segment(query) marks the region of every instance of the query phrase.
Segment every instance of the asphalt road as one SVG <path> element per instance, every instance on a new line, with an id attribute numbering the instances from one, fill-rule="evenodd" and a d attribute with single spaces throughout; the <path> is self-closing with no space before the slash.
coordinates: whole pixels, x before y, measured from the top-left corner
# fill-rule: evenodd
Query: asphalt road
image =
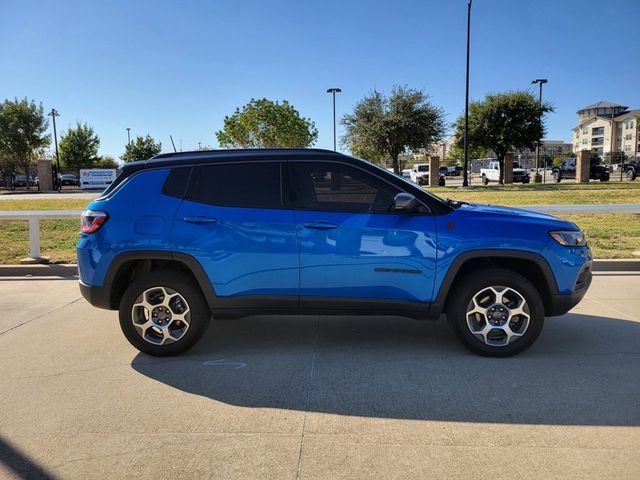
<path id="1" fill-rule="evenodd" d="M 487 359 L 469 354 L 458 344 L 444 322 L 420 322 L 396 318 L 300 318 L 260 317 L 214 324 L 198 347 L 183 357 L 160 359 L 139 354 L 120 335 L 116 313 L 94 309 L 81 298 L 74 280 L 0 278 L 0 478 L 244 478 L 248 479 L 471 478 L 597 478 L 640 479 L 640 274 L 598 274 L 586 299 L 568 315 L 548 320 L 541 338 L 526 354 L 510 359 Z"/>

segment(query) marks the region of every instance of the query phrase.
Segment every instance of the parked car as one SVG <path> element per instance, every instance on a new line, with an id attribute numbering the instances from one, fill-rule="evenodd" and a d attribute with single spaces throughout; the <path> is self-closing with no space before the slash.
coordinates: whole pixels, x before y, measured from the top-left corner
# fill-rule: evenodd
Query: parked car
<path id="1" fill-rule="evenodd" d="M 576 157 L 569 157 L 564 160 L 560 166 L 553 167 L 552 174 L 554 181 L 559 182 L 563 179 L 576 179 Z M 591 179 L 603 181 L 609 181 L 610 177 L 610 173 L 608 167 L 605 165 L 599 164 L 596 158 L 592 158 L 591 161 L 589 178 Z"/>
<path id="2" fill-rule="evenodd" d="M 60 184 L 63 186 L 79 186 L 79 182 L 76 176 L 72 174 L 64 174 L 60 176 Z"/>
<path id="3" fill-rule="evenodd" d="M 94 306 L 119 311 L 120 326 L 127 340 L 141 351 L 158 356 L 175 355 L 190 349 L 206 331 L 210 318 L 235 318 L 255 314 L 354 314 L 404 316 L 420 319 L 438 319 L 444 312 L 463 345 L 480 355 L 503 356 L 518 354 L 532 345 L 542 330 L 545 316 L 563 315 L 581 300 L 590 285 L 592 256 L 584 236 L 574 223 L 544 214 L 515 209 L 444 200 L 368 162 L 330 151 L 311 150 L 253 150 L 177 152 L 126 164 L 117 180 L 83 212 L 77 254 L 81 294 Z"/>
<path id="4" fill-rule="evenodd" d="M 624 165 L 624 169 L 626 176 L 628 180 L 635 180 L 640 174 L 640 159 L 636 159 L 636 161 L 635 162 L 631 162 Z"/>
<path id="5" fill-rule="evenodd" d="M 500 179 L 500 165 L 499 161 L 491 161 L 488 168 L 484 168 L 480 170 L 481 178 L 484 185 L 487 185 L 491 181 L 498 182 Z M 513 162 L 513 183 L 530 183 L 530 175 L 525 169 L 521 168 L 517 162 Z"/>
<path id="6" fill-rule="evenodd" d="M 402 178 L 406 180 L 410 180 L 411 176 L 411 169 L 403 169 L 402 172 Z"/>
<path id="7" fill-rule="evenodd" d="M 27 185 L 27 175 L 18 174 L 16 176 L 15 174 L 14 186 L 17 187 L 26 187 Z"/>
<path id="8" fill-rule="evenodd" d="M 414 164 L 410 172 L 410 180 L 415 183 L 419 185 L 429 185 L 429 163 L 422 163 L 420 164 Z M 439 176 L 438 186 L 445 186 L 445 179 L 444 175 L 440 171 Z"/>

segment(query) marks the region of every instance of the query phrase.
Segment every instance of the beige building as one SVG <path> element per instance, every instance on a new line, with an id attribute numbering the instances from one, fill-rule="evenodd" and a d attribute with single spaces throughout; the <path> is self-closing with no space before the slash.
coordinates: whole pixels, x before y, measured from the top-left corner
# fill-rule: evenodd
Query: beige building
<path id="1" fill-rule="evenodd" d="M 628 110 L 627 106 L 602 101 L 586 107 L 578 111 L 579 119 L 579 125 L 573 129 L 573 152 L 587 149 L 604 158 L 608 157 L 610 152 L 614 151 L 613 162 L 618 162 L 615 153 L 623 152 L 628 159 L 639 158 L 639 138 L 637 126 L 640 119 L 640 109 Z"/>

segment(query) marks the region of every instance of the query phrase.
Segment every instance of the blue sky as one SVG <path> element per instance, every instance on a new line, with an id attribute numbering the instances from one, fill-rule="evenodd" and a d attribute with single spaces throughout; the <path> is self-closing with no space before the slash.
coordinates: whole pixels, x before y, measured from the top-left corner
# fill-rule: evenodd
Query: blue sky
<path id="1" fill-rule="evenodd" d="M 332 109 L 327 87 L 338 86 L 344 90 L 337 98 L 337 117 L 349 112 L 356 102 L 375 88 L 387 93 L 395 83 L 423 89 L 447 112 L 450 122 L 463 112 L 466 17 L 466 0 L 284 1 L 67 1 L 0 1 L 0 98 L 27 97 L 59 110 L 58 127 L 63 131 L 78 120 L 92 125 L 101 138 L 101 153 L 119 157 L 123 152 L 128 126 L 134 134 L 150 134 L 162 142 L 164 151 L 171 151 L 169 133 L 184 150 L 196 148 L 198 143 L 217 147 L 214 132 L 221 128 L 224 116 L 254 97 L 289 100 L 303 115 L 314 120 L 320 132 L 317 147 L 332 148 Z M 557 108 L 547 119 L 548 138 L 570 140 L 577 109 L 602 99 L 640 108 L 637 23 L 640 18 L 639 0 L 474 0 L 472 22 L 471 99 L 481 99 L 487 92 L 527 88 L 533 78 L 548 77 L 543 96 Z"/>

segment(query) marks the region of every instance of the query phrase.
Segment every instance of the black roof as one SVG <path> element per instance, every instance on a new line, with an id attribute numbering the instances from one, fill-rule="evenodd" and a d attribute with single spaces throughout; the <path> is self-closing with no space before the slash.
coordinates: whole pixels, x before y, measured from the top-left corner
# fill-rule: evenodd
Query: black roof
<path id="1" fill-rule="evenodd" d="M 334 157 L 351 158 L 343 154 L 329 150 L 319 149 L 307 149 L 282 148 L 278 149 L 233 149 L 203 150 L 179 152 L 160 154 L 146 160 L 140 160 L 128 163 L 124 165 L 123 169 L 129 172 L 146 168 L 163 167 L 184 164 L 190 164 L 207 163 L 218 160 L 251 161 L 257 158 L 265 159 L 270 158 L 282 158 L 284 154 L 288 158 L 295 159 L 299 159 L 307 157 L 330 156 Z"/>

